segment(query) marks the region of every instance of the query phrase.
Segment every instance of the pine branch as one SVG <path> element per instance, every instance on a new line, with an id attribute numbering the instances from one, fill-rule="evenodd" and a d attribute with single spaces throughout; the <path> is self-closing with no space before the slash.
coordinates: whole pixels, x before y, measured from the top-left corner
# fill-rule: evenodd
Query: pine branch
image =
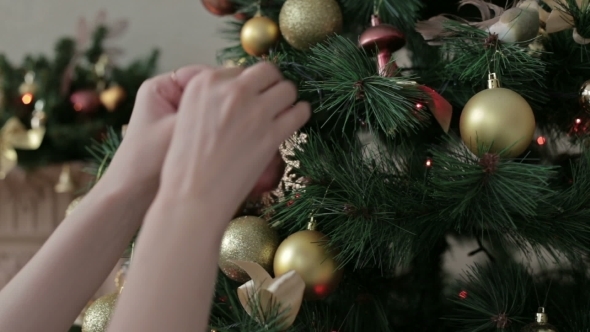
<path id="1" fill-rule="evenodd" d="M 408 134 L 426 126 L 420 119 L 428 119 L 430 115 L 424 111 L 415 107 L 416 103 L 425 98 L 424 94 L 419 90 L 417 85 L 411 84 L 410 78 L 394 77 L 384 77 L 377 75 L 376 63 L 365 51 L 352 42 L 340 36 L 332 37 L 327 43 L 320 44 L 312 48 L 306 66 L 317 74 L 319 78 L 315 81 L 307 81 L 303 91 L 322 91 L 323 99 L 314 111 L 318 113 L 325 113 L 328 119 L 322 126 L 341 127 L 344 132 L 347 126 L 358 127 L 360 122 L 366 123 L 370 129 L 380 131 L 389 136 Z"/>
<path id="2" fill-rule="evenodd" d="M 583 82 L 590 78 L 590 48 L 576 43 L 573 39 L 571 30 L 567 30 L 561 32 L 550 34 L 544 43 L 548 54 L 544 57 L 549 64 L 546 79 L 549 88 L 547 93 L 550 97 L 549 102 L 536 115 L 537 121 L 543 124 L 552 125 L 558 128 L 561 132 L 566 133 L 570 131 L 575 119 L 581 116 L 580 107 L 578 101 L 579 88 Z"/>
<path id="3" fill-rule="evenodd" d="M 564 266 L 557 269 L 542 272 L 539 276 L 535 286 L 536 292 L 534 298 L 540 306 L 545 306 L 551 324 L 558 327 L 561 331 L 586 332 L 590 326 L 590 300 L 587 295 L 590 291 L 590 282 L 588 279 L 588 264 L 584 262 L 579 261 L 571 267 Z M 535 314 L 532 312 L 531 317 Z"/>
<path id="4" fill-rule="evenodd" d="M 249 18 L 257 14 L 259 7 L 262 15 L 273 18 L 273 19 L 277 19 L 283 4 L 286 0 L 232 0 L 232 2 L 236 7 L 238 11 L 236 12 L 246 14 Z"/>
<path id="5" fill-rule="evenodd" d="M 527 303 L 531 294 L 533 295 L 532 280 L 526 269 L 522 266 L 513 262 L 500 265 L 493 264 L 481 265 L 477 264 L 466 271 L 464 276 L 454 287 L 453 296 L 450 300 L 454 305 L 453 312 L 447 318 L 454 327 L 453 331 L 462 332 L 479 332 L 499 330 L 509 332 L 519 332 L 521 327 L 532 321 L 530 312 L 535 312 L 536 306 Z"/>
<path id="6" fill-rule="evenodd" d="M 396 26 L 403 29 L 408 29 L 413 27 L 419 11 L 423 5 L 421 1 L 413 0 L 366 0 L 362 1 L 354 0 L 341 0 L 340 2 L 342 9 L 345 23 L 350 26 L 356 25 L 365 26 L 369 26 L 371 15 L 377 12 L 382 21 Z"/>
<path id="7" fill-rule="evenodd" d="M 443 38 L 444 46 L 441 50 L 445 56 L 449 59 L 445 68 L 448 79 L 457 81 L 466 87 L 472 87 L 474 93 L 479 92 L 486 82 L 489 73 L 496 73 L 501 82 L 503 87 L 513 90 L 520 94 L 536 109 L 541 108 L 548 100 L 546 93 L 545 79 L 547 64 L 537 56 L 531 55 L 531 51 L 518 44 L 503 43 L 497 40 L 487 32 L 476 28 L 451 21 L 445 27 L 450 36 Z M 464 104 L 467 100 L 457 100 L 459 104 Z"/>
<path id="8" fill-rule="evenodd" d="M 453 228 L 458 230 L 491 229 L 502 232 L 511 229 L 517 229 L 517 219 L 536 216 L 536 207 L 547 203 L 548 197 L 553 193 L 548 187 L 550 179 L 555 173 L 556 168 L 522 163 L 510 160 L 504 160 L 493 154 L 486 154 L 480 159 L 471 154 L 463 144 L 448 140 L 448 148 L 436 147 L 432 149 L 434 166 L 431 173 L 430 180 L 432 187 L 432 195 L 441 205 L 441 214 L 448 216 L 448 220 L 454 224 Z"/>
<path id="9" fill-rule="evenodd" d="M 557 6 L 556 10 L 569 14 L 573 19 L 573 23 L 579 35 L 585 38 L 590 38 L 590 6 L 587 2 L 572 0 L 557 0 Z M 578 5 L 580 2 L 581 6 Z"/>
<path id="10" fill-rule="evenodd" d="M 97 181 L 104 175 L 121 143 L 122 137 L 112 128 L 108 128 L 107 133 L 101 143 L 93 139 L 92 145 L 88 147 L 88 150 L 94 159 L 94 166 L 88 169 L 90 173 L 94 176 Z"/>
<path id="11" fill-rule="evenodd" d="M 425 204 L 423 193 L 416 184 L 424 181 L 424 173 L 414 178 L 400 171 L 410 167 L 416 157 L 409 153 L 394 163 L 383 154 L 375 153 L 373 160 L 363 158 L 362 145 L 358 142 L 343 141 L 342 146 L 333 141 L 323 141 L 319 135 L 310 135 L 308 143 L 300 150 L 296 150 L 294 159 L 300 162 L 299 175 L 312 180 L 302 193 L 293 193 L 291 197 L 275 207 L 277 213 L 275 219 L 282 222 L 281 227 L 293 232 L 303 229 L 312 214 L 318 222 L 319 229 L 331 239 L 329 245 L 336 247 L 339 251 L 337 258 L 342 265 L 351 264 L 356 268 L 377 266 L 386 269 L 409 262 L 412 258 L 413 240 L 416 233 L 415 228 L 423 221 L 435 218 L 428 210 L 428 204 Z M 383 157 L 385 161 L 376 161 L 377 156 Z"/>

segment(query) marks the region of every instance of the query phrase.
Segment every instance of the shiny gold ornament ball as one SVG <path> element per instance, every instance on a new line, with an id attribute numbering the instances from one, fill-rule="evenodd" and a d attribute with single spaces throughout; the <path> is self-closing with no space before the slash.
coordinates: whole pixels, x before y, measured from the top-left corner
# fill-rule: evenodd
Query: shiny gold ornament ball
<path id="1" fill-rule="evenodd" d="M 249 54 L 253 56 L 260 56 L 268 54 L 271 48 L 276 45 L 280 38 L 280 32 L 279 27 L 276 22 L 275 22 L 269 18 L 261 16 L 256 16 L 247 21 L 242 28 L 240 35 L 241 44 L 244 50 Z"/>
<path id="2" fill-rule="evenodd" d="M 341 10 L 338 4 L 335 0 L 287 0 L 280 11 L 279 22 L 280 29 L 285 40 L 293 47 L 300 50 L 305 50 L 316 44 L 321 42 L 332 35 L 341 32 L 343 23 L 343 19 Z"/>
<path id="3" fill-rule="evenodd" d="M 325 298 L 336 289 L 341 280 L 343 271 L 338 268 L 338 264 L 335 260 L 334 253 L 324 246 L 327 240 L 326 236 L 320 232 L 313 230 L 304 230 L 291 235 L 281 243 L 275 255 L 274 264 L 274 269 L 275 277 L 282 275 L 294 269 L 303 279 L 306 285 L 305 294 L 305 300 L 319 300 Z"/>
<path id="4" fill-rule="evenodd" d="M 80 203 L 83 200 L 84 196 L 80 196 L 72 201 L 67 208 L 65 212 L 65 215 L 66 217 L 70 215 Z"/>
<path id="5" fill-rule="evenodd" d="M 91 304 L 87 309 L 84 316 L 82 324 L 82 332 L 106 332 L 108 324 L 114 311 L 119 293 L 112 293 L 114 294 L 107 295 L 100 298 Z"/>
<path id="6" fill-rule="evenodd" d="M 547 315 L 544 308 L 540 307 L 536 315 L 535 322 L 528 325 L 521 329 L 521 332 L 559 332 L 553 325 L 549 324 Z"/>
<path id="7" fill-rule="evenodd" d="M 125 89 L 117 85 L 118 86 L 113 86 L 101 92 L 99 97 L 101 102 L 108 111 L 111 112 L 115 111 L 120 104 L 124 101 L 127 96 Z"/>
<path id="8" fill-rule="evenodd" d="M 579 100 L 582 107 L 585 111 L 590 112 L 590 79 L 582 84 L 579 95 Z"/>
<path id="9" fill-rule="evenodd" d="M 223 236 L 221 246 L 219 262 L 219 267 L 226 276 L 237 282 L 244 283 L 251 280 L 247 273 L 231 261 L 245 261 L 257 263 L 270 273 L 272 272 L 272 267 L 274 256 L 280 241 L 277 232 L 269 226 L 268 222 L 260 218 L 252 216 L 244 216 L 231 221 Z"/>
<path id="10" fill-rule="evenodd" d="M 462 139 L 470 150 L 475 154 L 479 154 L 478 146 L 483 146 L 484 150 L 488 148 L 490 153 L 498 153 L 506 148 L 511 148 L 506 151 L 505 157 L 516 157 L 525 151 L 533 139 L 536 125 L 534 115 L 530 106 L 524 98 L 514 91 L 503 88 L 492 88 L 480 92 L 471 98 L 465 106 L 460 119 L 460 131 Z"/>

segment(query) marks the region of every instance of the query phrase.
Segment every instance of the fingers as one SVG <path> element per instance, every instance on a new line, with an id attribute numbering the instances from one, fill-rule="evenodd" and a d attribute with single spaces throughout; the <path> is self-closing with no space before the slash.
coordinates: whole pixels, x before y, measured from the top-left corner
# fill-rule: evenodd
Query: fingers
<path id="1" fill-rule="evenodd" d="M 179 102 L 185 87 L 191 79 L 210 67 L 204 66 L 191 66 L 182 68 L 172 73 L 163 74 L 152 78 L 143 83 L 138 93 L 138 100 L 153 101 L 155 97 L 159 97 L 167 103 L 173 106 L 174 111 L 178 106 Z"/>
<path id="2" fill-rule="evenodd" d="M 282 112 L 291 107 L 296 101 L 298 94 L 297 88 L 294 83 L 289 81 L 283 80 L 263 93 L 262 98 L 262 104 L 264 108 L 269 110 L 269 117 L 274 118 Z"/>
<path id="3" fill-rule="evenodd" d="M 248 86 L 255 92 L 260 93 L 264 92 L 276 84 L 283 80 L 283 76 L 276 66 L 270 63 L 266 62 L 261 62 L 244 70 L 244 72 L 240 76 L 240 80 L 247 82 Z"/>
<path id="4" fill-rule="evenodd" d="M 293 135 L 293 133 L 303 127 L 309 119 L 311 115 L 311 109 L 309 103 L 305 102 L 298 102 L 295 106 L 279 114 L 276 119 L 273 125 L 275 129 L 275 138 L 279 145 Z"/>
<path id="5" fill-rule="evenodd" d="M 230 68 L 222 68 L 212 69 L 210 68 L 202 71 L 197 75 L 192 76 L 184 85 L 184 93 L 183 98 L 187 98 L 191 99 L 200 94 L 202 88 L 215 86 L 221 83 L 225 83 L 236 79 L 244 70 L 244 68 L 236 67 Z"/>

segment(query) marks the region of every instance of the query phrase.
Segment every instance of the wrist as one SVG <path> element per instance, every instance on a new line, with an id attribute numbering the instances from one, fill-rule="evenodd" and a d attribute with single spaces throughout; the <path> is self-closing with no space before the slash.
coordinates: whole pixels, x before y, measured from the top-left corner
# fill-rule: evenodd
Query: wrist
<path id="1" fill-rule="evenodd" d="M 192 196 L 170 195 L 163 192 L 159 191 L 150 209 L 149 215 L 145 222 L 153 221 L 161 223 L 162 219 L 167 220 L 166 225 L 172 226 L 178 226 L 183 228 L 192 226 L 203 227 L 214 236 L 221 237 L 225 231 L 227 225 L 233 216 L 235 211 L 219 202 L 202 196 Z"/>
<path id="2" fill-rule="evenodd" d="M 140 225 L 146 212 L 153 201 L 157 190 L 157 182 L 152 183 L 148 181 L 142 182 L 131 181 L 112 172 L 107 172 L 95 185 L 87 195 L 92 197 L 91 201 L 104 201 L 111 209 L 118 209 L 130 211 L 134 211 L 142 217 L 139 218 L 132 218 L 134 223 Z"/>

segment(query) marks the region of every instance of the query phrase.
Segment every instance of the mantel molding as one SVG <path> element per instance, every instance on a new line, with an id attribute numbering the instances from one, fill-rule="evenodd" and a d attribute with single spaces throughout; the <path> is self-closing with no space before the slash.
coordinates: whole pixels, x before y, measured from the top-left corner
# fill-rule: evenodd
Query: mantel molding
<path id="1" fill-rule="evenodd" d="M 62 165 L 54 165 L 30 171 L 16 168 L 4 180 L 0 180 L 0 289 L 25 265 L 57 227 L 63 219 L 68 205 L 80 192 L 63 193 L 56 193 L 54 188 L 59 179 L 62 169 Z M 82 163 L 70 164 L 72 178 L 80 189 L 84 189 L 91 177 L 83 171 L 86 165 Z"/>

